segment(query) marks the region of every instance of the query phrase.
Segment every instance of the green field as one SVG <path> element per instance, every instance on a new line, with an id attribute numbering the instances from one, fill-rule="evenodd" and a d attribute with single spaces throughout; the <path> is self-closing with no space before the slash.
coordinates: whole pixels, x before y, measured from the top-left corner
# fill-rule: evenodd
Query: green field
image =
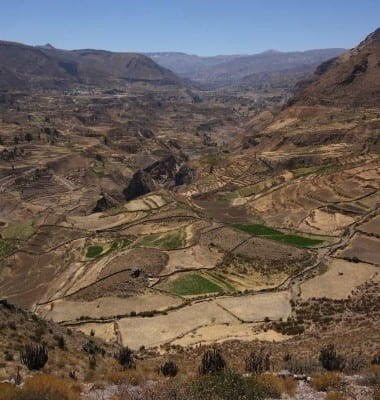
<path id="1" fill-rule="evenodd" d="M 193 273 L 195 274 L 182 274 L 176 279 L 169 283 L 168 288 L 172 293 L 183 296 L 192 295 L 198 295 L 210 293 L 219 293 L 223 292 L 222 288 L 216 284 L 199 274 Z"/>
<path id="2" fill-rule="evenodd" d="M 235 228 L 255 236 L 265 237 L 272 240 L 278 241 L 283 243 L 300 247 L 308 247 L 323 243 L 323 240 L 306 237 L 294 234 L 288 234 L 264 225 L 258 224 L 242 225 L 238 224 L 234 226 Z"/>
<path id="3" fill-rule="evenodd" d="M 2 230 L 1 234 L 4 239 L 27 240 L 33 235 L 35 230 L 34 225 L 34 219 L 25 219 L 25 220 L 10 224 Z"/>
<path id="4" fill-rule="evenodd" d="M 133 239 L 130 237 L 126 237 L 115 240 L 111 243 L 106 245 L 108 247 L 104 248 L 100 245 L 94 245 L 90 246 L 87 250 L 86 257 L 91 258 L 95 258 L 101 255 L 103 256 L 111 252 L 128 246 L 132 243 Z"/>
<path id="5" fill-rule="evenodd" d="M 328 164 L 320 166 L 304 167 L 297 168 L 293 170 L 292 171 L 294 178 L 299 178 L 297 177 L 305 176 L 316 173 L 320 173 L 334 169 L 337 166 L 334 164 Z"/>
<path id="6" fill-rule="evenodd" d="M 101 246 L 97 245 L 93 245 L 88 248 L 86 255 L 86 257 L 91 258 L 95 258 L 97 257 L 103 252 L 103 248 Z"/>

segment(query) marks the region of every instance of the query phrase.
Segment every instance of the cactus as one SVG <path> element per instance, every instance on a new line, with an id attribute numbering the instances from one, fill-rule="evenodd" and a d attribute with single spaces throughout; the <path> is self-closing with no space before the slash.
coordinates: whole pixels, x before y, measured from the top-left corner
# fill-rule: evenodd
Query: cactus
<path id="1" fill-rule="evenodd" d="M 123 347 L 123 348 L 118 351 L 119 352 L 114 353 L 114 357 L 119 363 L 121 365 L 125 368 L 124 369 L 130 368 L 134 368 L 135 365 L 133 357 L 133 353 L 132 350 L 127 347 Z"/>
<path id="2" fill-rule="evenodd" d="M 215 348 L 208 350 L 204 353 L 201 363 L 199 367 L 199 373 L 202 374 L 211 374 L 219 372 L 225 369 L 226 368 L 226 364 L 222 356 L 219 351 Z"/>

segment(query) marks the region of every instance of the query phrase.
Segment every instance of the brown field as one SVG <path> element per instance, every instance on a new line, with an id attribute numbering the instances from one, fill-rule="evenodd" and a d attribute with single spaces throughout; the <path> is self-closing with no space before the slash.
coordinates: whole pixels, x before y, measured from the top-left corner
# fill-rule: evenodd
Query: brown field
<path id="1" fill-rule="evenodd" d="M 366 264 L 361 262 L 355 263 L 340 259 L 331 259 L 328 263 L 328 268 L 326 272 L 311 279 L 305 282 L 301 286 L 301 298 L 306 299 L 324 297 L 332 299 L 343 299 L 348 297 L 352 292 L 356 288 L 369 280 L 376 279 L 380 272 L 380 269 L 370 264 Z"/>
<path id="2" fill-rule="evenodd" d="M 127 298 L 109 297 L 103 297 L 96 300 L 87 302 L 81 301 L 59 300 L 38 309 L 38 313 L 47 319 L 51 319 L 55 322 L 65 322 L 78 320 L 82 318 L 89 319 L 108 319 L 113 318 L 119 315 L 126 315 L 132 312 L 139 313 L 153 311 L 163 311 L 171 307 L 179 306 L 183 301 L 177 297 L 153 292 L 149 292 L 145 294 Z"/>
<path id="3" fill-rule="evenodd" d="M 380 236 L 380 215 L 377 215 L 377 216 L 373 218 L 367 222 L 359 226 L 358 229 L 359 230 L 365 233 L 369 234 L 373 234 L 379 236 Z"/>
<path id="4" fill-rule="evenodd" d="M 118 321 L 123 344 L 137 350 L 140 346 L 153 347 L 170 342 L 200 327 L 218 324 L 237 322 L 236 319 L 213 302 L 206 301 L 194 304 L 176 311 L 169 312 L 167 315 L 160 315 L 149 318 L 124 318 Z"/>
<path id="5" fill-rule="evenodd" d="M 267 317 L 271 320 L 277 320 L 281 318 L 285 320 L 291 314 L 290 295 L 286 290 L 281 292 L 278 292 L 250 295 L 239 297 L 223 297 L 217 300 L 216 303 L 223 307 L 239 319 L 245 322 L 253 322 L 264 321 Z"/>
<path id="6" fill-rule="evenodd" d="M 344 250 L 338 253 L 340 257 L 348 258 L 350 259 L 355 257 L 364 262 L 380 265 L 380 254 L 379 250 L 380 246 L 380 239 L 379 239 L 358 233 L 355 234 L 350 243 Z"/>

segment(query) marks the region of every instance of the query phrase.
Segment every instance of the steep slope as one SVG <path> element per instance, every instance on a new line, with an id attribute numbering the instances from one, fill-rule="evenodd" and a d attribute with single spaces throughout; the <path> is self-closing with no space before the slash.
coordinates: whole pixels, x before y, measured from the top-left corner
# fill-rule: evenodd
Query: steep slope
<path id="1" fill-rule="evenodd" d="M 356 47 L 337 58 L 328 61 L 320 65 L 311 79 L 302 83 L 299 88 L 291 104 L 316 105 L 314 104 L 341 106 L 350 106 L 359 107 L 368 106 L 370 107 L 379 105 L 380 95 L 380 27 Z"/>
<path id="2" fill-rule="evenodd" d="M 143 55 L 135 53 L 118 53 L 100 50 L 95 50 L 89 49 L 69 51 L 50 49 L 43 49 L 44 53 L 58 60 L 60 66 L 66 70 L 69 74 L 81 82 L 88 84 L 103 84 L 109 81 L 117 80 L 124 81 L 143 81 L 167 84 L 171 84 L 180 83 L 180 79 L 175 76 L 172 72 L 160 66 L 149 58 Z"/>
<path id="3" fill-rule="evenodd" d="M 157 84 L 181 84 L 181 80 L 170 71 L 158 65 L 147 57 L 134 53 L 119 53 L 97 50 L 80 50 L 70 51 L 54 49 L 50 46 L 33 47 L 11 42 L 0 42 L 0 90 L 25 89 L 66 89 L 79 84 L 96 86 L 141 81 Z"/>
<path id="4" fill-rule="evenodd" d="M 56 88 L 65 86 L 71 83 L 73 79 L 59 64 L 58 60 L 51 57 L 39 49 L 21 44 L 9 42 L 0 41 L 0 90 L 6 90 L 19 89 L 29 87 L 54 87 Z"/>
<path id="5" fill-rule="evenodd" d="M 295 147 L 305 147 L 310 146 L 314 149 L 319 145 L 344 144 L 350 147 L 357 146 L 356 151 L 368 152 L 377 149 L 380 125 L 379 113 L 380 99 L 380 29 L 377 29 L 356 47 L 338 57 L 325 62 L 318 66 L 313 77 L 298 84 L 294 96 L 275 118 L 263 123 L 260 115 L 254 117 L 247 126 L 247 136 L 243 141 L 253 143 L 256 149 L 269 150 L 291 150 Z"/>

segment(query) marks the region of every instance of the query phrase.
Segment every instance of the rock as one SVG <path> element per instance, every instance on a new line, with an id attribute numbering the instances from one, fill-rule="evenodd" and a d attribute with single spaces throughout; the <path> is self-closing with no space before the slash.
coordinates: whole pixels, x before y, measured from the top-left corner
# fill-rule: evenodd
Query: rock
<path id="1" fill-rule="evenodd" d="M 187 166 L 182 166 L 176 174 L 175 177 L 175 185 L 177 186 L 191 183 L 195 176 L 195 169 L 192 168 Z"/>
<path id="2" fill-rule="evenodd" d="M 92 211 L 94 213 L 98 212 L 102 212 L 108 209 L 117 205 L 117 202 L 113 199 L 105 194 L 102 194 Z"/>
<path id="3" fill-rule="evenodd" d="M 173 155 L 171 155 L 161 160 L 157 161 L 143 170 L 150 174 L 153 179 L 159 182 L 165 182 L 170 179 L 173 179 L 178 169 L 178 163 L 176 159 Z"/>
<path id="4" fill-rule="evenodd" d="M 123 191 L 126 200 L 131 200 L 142 195 L 149 193 L 155 190 L 155 184 L 150 174 L 146 171 L 138 170 L 133 176 L 127 187 Z"/>

